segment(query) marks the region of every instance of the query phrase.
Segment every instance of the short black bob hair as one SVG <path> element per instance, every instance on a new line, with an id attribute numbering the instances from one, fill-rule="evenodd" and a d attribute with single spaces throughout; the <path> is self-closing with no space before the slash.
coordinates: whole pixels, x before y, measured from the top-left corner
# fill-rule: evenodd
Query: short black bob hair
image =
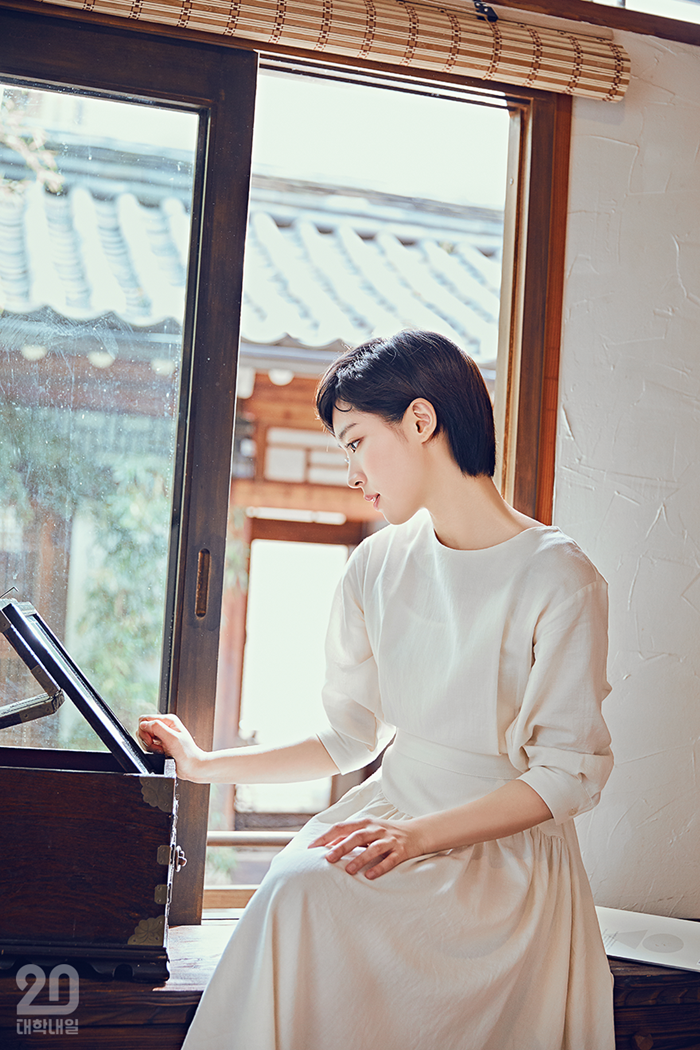
<path id="1" fill-rule="evenodd" d="M 332 434 L 334 407 L 345 404 L 356 410 L 376 414 L 392 425 L 400 423 L 409 405 L 417 398 L 424 398 L 431 402 L 437 414 L 436 433 L 445 432 L 452 455 L 463 474 L 493 477 L 495 469 L 495 431 L 492 405 L 484 380 L 474 360 L 446 337 L 434 332 L 406 330 L 387 338 L 375 338 L 343 353 L 326 371 L 316 392 L 316 408 L 323 424 Z"/>

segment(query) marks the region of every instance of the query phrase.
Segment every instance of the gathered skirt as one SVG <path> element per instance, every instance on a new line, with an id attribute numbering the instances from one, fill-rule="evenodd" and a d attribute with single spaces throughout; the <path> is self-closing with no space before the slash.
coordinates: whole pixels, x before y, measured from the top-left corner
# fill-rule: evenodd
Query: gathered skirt
<path id="1" fill-rule="evenodd" d="M 277 857 L 243 915 L 207 987 L 182 1050 L 614 1050 L 611 977 L 573 824 L 548 822 L 512 836 L 412 859 L 374 880 L 344 872 L 346 860 L 330 865 L 324 848 L 307 849 L 308 843 L 336 822 L 368 816 L 400 820 L 476 798 L 516 775 L 480 768 L 478 776 L 434 765 L 441 757 L 409 740 L 410 747 L 390 748 L 380 772 L 313 819 Z"/>

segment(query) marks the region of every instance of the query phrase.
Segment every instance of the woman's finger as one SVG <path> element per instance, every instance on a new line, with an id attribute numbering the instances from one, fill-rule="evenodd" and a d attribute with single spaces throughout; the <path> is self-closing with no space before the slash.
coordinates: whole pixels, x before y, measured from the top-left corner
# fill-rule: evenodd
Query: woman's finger
<path id="1" fill-rule="evenodd" d="M 158 722 L 154 720 L 140 722 L 139 728 L 139 734 L 144 735 L 150 738 L 153 738 L 157 736 L 157 731 L 159 726 Z"/>
<path id="2" fill-rule="evenodd" d="M 148 720 L 144 720 L 141 724 L 147 730 L 152 733 L 159 730 L 172 735 L 179 735 L 177 725 L 170 724 L 166 718 L 162 717 L 154 717 Z"/>
<path id="3" fill-rule="evenodd" d="M 401 863 L 401 859 L 393 852 L 386 856 L 376 864 L 364 871 L 364 876 L 369 879 L 374 879 L 385 874 Z"/>
<path id="4" fill-rule="evenodd" d="M 309 844 L 308 848 L 320 846 L 327 846 L 334 842 L 345 838 L 348 834 L 365 827 L 367 822 L 363 822 L 343 823 L 334 825 L 325 833 L 317 837 L 314 841 Z"/>
<path id="5" fill-rule="evenodd" d="M 166 715 L 159 715 L 158 720 L 173 730 L 181 732 L 186 732 L 185 727 L 177 715 L 164 714 Z"/>
<path id="6" fill-rule="evenodd" d="M 390 854 L 393 850 L 392 844 L 384 839 L 380 839 L 367 846 L 367 848 L 358 856 L 352 858 L 346 866 L 345 869 L 349 874 L 354 875 L 363 868 L 373 865 Z"/>
<path id="7" fill-rule="evenodd" d="M 151 722 L 147 722 L 142 720 L 139 725 L 138 730 L 138 736 L 147 747 L 160 750 L 162 746 L 153 731 L 153 726 Z"/>
<path id="8" fill-rule="evenodd" d="M 384 829 L 361 829 L 342 839 L 337 845 L 330 848 L 326 858 L 331 862 L 335 862 L 345 855 L 360 847 L 367 849 L 378 839 L 385 843 L 384 833 Z"/>
<path id="9" fill-rule="evenodd" d="M 308 848 L 312 848 L 326 845 L 330 842 L 336 840 L 340 837 L 337 833 L 335 826 L 327 832 L 319 836 L 310 843 L 309 844 Z"/>
<path id="10" fill-rule="evenodd" d="M 327 849 L 330 849 L 344 840 L 345 836 L 338 836 L 338 837 L 329 842 L 324 844 Z"/>
<path id="11" fill-rule="evenodd" d="M 142 715 L 139 719 L 139 731 L 142 729 L 152 734 L 156 728 L 165 729 L 176 734 L 180 734 L 184 731 L 184 727 L 177 716 L 155 714 L 157 715 Z"/>
<path id="12" fill-rule="evenodd" d="M 172 750 L 173 745 L 178 744 L 181 735 L 177 732 L 177 727 L 170 726 L 162 718 L 154 718 L 149 720 L 143 720 L 139 727 L 139 734 L 147 745 L 155 750 L 168 752 Z"/>

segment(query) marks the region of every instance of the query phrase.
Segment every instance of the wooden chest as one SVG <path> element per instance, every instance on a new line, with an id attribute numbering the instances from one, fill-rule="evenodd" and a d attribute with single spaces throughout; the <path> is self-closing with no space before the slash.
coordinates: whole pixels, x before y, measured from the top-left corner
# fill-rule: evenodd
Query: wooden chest
<path id="1" fill-rule="evenodd" d="M 39 962 L 53 958 L 88 960 L 95 970 L 125 976 L 127 966 L 135 979 L 152 980 L 167 978 L 167 916 L 176 857 L 176 783 L 172 761 L 162 775 L 124 774 L 111 755 L 99 752 L 50 751 L 0 747 L 0 919 L 0 969 L 26 961 Z"/>
<path id="2" fill-rule="evenodd" d="M 40 965 L 56 960 L 87 964 L 97 972 L 148 981 L 168 979 L 167 937 L 168 913 L 173 876 L 184 862 L 176 843 L 177 786 L 173 761 L 141 751 L 30 606 L 0 602 L 0 628 L 46 691 L 38 706 L 65 694 L 74 700 L 112 752 L 0 747 L 0 971 L 30 962 Z"/>

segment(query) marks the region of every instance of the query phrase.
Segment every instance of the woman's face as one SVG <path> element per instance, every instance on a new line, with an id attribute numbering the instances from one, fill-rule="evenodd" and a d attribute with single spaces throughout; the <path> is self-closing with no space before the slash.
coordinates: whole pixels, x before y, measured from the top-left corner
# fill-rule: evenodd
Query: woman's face
<path id="1" fill-rule="evenodd" d="M 372 502 L 377 511 L 381 512 L 389 523 L 399 524 L 408 520 L 424 504 L 422 500 L 423 492 L 422 463 L 407 415 L 399 425 L 388 424 L 380 416 L 351 408 L 345 412 L 336 408 L 333 414 L 334 435 L 345 453 L 348 464 L 348 486 L 362 490 L 365 499 Z"/>

